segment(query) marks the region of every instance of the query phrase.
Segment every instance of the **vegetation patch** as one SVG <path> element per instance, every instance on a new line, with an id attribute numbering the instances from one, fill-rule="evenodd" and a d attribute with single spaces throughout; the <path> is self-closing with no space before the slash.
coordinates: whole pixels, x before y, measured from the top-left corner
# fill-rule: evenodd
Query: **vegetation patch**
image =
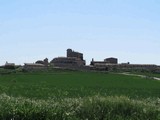
<path id="1" fill-rule="evenodd" d="M 0 119 L 5 120 L 32 120 L 30 119 L 39 120 L 63 120 L 61 119 L 70 120 L 160 120 L 160 82 L 149 78 L 144 78 L 133 76 L 128 76 L 120 74 L 113 73 L 83 72 L 78 71 L 58 70 L 53 71 L 29 72 L 24 73 L 22 72 L 12 72 L 9 74 L 0 74 Z"/>
<path id="2" fill-rule="evenodd" d="M 108 119 L 125 120 L 159 120 L 160 118 L 160 99 L 156 99 L 152 100 L 153 99 L 141 100 L 142 101 L 130 99 L 129 98 L 124 96 L 116 97 L 109 96 L 107 97 L 97 96 L 81 98 L 67 98 L 59 100 L 54 99 L 42 100 L 36 100 L 28 99 L 21 97 L 11 97 L 5 94 L 1 94 L 0 97 L 0 119 L 3 120 L 32 120 L 30 119 L 39 120 L 53 120 L 51 119 L 60 120 L 74 120 L 104 120 Z"/>

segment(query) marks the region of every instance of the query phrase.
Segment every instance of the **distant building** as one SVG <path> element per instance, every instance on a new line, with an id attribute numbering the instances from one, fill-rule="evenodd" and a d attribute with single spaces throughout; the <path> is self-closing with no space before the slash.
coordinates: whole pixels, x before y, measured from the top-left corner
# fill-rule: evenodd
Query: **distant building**
<path id="1" fill-rule="evenodd" d="M 103 65 L 114 64 L 118 64 L 118 59 L 116 58 L 110 57 L 112 58 L 107 58 L 103 60 L 105 61 L 94 61 L 94 60 L 93 58 L 90 64 L 91 65 L 98 65 L 102 66 Z"/>
<path id="2" fill-rule="evenodd" d="M 5 69 L 15 69 L 15 64 L 14 63 L 10 63 L 6 62 L 4 66 Z"/>
<path id="3" fill-rule="evenodd" d="M 44 65 L 47 66 L 49 65 L 48 58 L 45 58 L 44 61 Z"/>
<path id="4" fill-rule="evenodd" d="M 42 64 L 46 66 L 48 66 L 49 62 L 48 63 L 48 58 L 43 59 L 45 60 L 40 60 L 36 61 L 36 64 Z"/>
<path id="5" fill-rule="evenodd" d="M 53 59 L 50 63 L 55 66 L 58 67 L 76 67 L 85 66 L 86 62 L 85 64 L 85 60 L 83 60 L 83 54 L 81 53 L 72 51 L 72 49 L 67 49 L 67 57 L 58 57 Z"/>
<path id="6" fill-rule="evenodd" d="M 39 60 L 34 63 L 38 64 L 44 64 L 44 61 L 40 60 Z"/>
<path id="7" fill-rule="evenodd" d="M 104 63 L 105 62 L 113 64 L 118 64 L 118 59 L 116 58 L 110 57 L 112 58 L 108 58 L 104 59 Z"/>
<path id="8" fill-rule="evenodd" d="M 81 59 L 74 57 L 59 57 L 55 58 L 50 62 L 53 63 L 54 66 L 63 67 L 68 67 L 66 66 L 70 67 L 68 66 L 72 67 L 74 67 L 78 66 L 76 67 L 80 66 L 84 66 L 85 65 L 85 61 L 82 61 Z"/>
<path id="9" fill-rule="evenodd" d="M 83 54 L 78 52 L 76 52 L 71 49 L 67 49 L 67 57 L 75 57 L 80 59 L 83 60 Z"/>
<path id="10" fill-rule="evenodd" d="M 46 68 L 46 66 L 42 64 L 34 63 L 24 63 L 23 69 L 26 70 L 37 70 Z"/>
<path id="11" fill-rule="evenodd" d="M 155 70 L 157 67 L 157 65 L 151 64 L 118 64 L 117 67 L 117 69 L 124 70 Z"/>

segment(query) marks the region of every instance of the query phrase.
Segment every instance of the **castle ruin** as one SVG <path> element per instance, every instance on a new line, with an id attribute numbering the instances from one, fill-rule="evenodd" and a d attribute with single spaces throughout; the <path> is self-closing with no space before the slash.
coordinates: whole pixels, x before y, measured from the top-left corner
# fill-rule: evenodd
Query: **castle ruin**
<path id="1" fill-rule="evenodd" d="M 84 59 L 83 58 L 83 54 L 78 52 L 75 52 L 71 49 L 67 49 L 67 57 L 59 57 L 55 58 L 50 62 L 53 66 L 60 67 L 78 67 L 85 66 L 86 63 Z"/>
<path id="2" fill-rule="evenodd" d="M 43 60 L 39 60 L 35 62 L 37 63 L 25 63 L 24 68 L 29 69 L 27 70 L 40 69 L 47 69 L 49 67 L 66 69 L 83 70 L 88 70 L 105 71 L 119 70 L 122 71 L 139 70 L 155 71 L 160 71 L 160 66 L 155 65 L 151 64 L 130 64 L 129 62 L 127 63 L 118 63 L 118 59 L 113 57 L 107 58 L 102 61 L 94 61 L 94 59 L 93 58 L 90 64 L 91 65 L 86 66 L 86 62 L 83 58 L 83 53 L 73 51 L 72 49 L 67 49 L 66 56 L 67 57 L 59 57 L 53 58 L 50 63 L 49 63 L 47 58 Z"/>

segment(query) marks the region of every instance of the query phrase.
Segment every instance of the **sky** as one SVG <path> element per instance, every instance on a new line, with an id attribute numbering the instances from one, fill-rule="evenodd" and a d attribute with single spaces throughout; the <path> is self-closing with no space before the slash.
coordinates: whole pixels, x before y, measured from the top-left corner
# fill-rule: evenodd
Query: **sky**
<path id="1" fill-rule="evenodd" d="M 47 57 L 50 62 L 53 58 L 58 57 L 66 56 L 66 49 L 70 48 L 84 54 L 84 58 L 88 65 L 93 57 L 95 61 L 102 61 L 106 58 L 111 57 L 117 57 L 119 63 L 124 63 L 129 62 L 132 64 L 155 64 L 160 65 L 160 0 L 0 0 L 0 65 L 4 65 L 7 60 L 10 63 L 14 63 L 23 65 L 25 63 L 32 63 L 38 60 L 42 60 Z"/>

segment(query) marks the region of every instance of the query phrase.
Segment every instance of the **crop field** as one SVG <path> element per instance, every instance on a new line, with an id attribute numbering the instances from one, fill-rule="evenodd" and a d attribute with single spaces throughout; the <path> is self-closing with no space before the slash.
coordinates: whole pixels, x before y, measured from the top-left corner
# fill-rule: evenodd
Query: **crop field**
<path id="1" fill-rule="evenodd" d="M 0 119 L 5 119 L 9 120 L 12 119 L 16 120 L 25 119 L 27 120 L 32 119 L 52 120 L 53 119 L 62 120 L 60 119 L 77 120 L 82 120 L 86 119 L 91 120 L 115 119 L 120 120 L 127 119 L 125 120 L 149 119 L 160 120 L 160 81 L 153 80 L 148 78 L 143 78 L 132 76 L 127 76 L 119 74 L 113 73 L 88 72 L 70 71 L 54 71 L 50 72 L 39 72 L 25 73 L 21 72 L 8 74 L 0 74 Z"/>

